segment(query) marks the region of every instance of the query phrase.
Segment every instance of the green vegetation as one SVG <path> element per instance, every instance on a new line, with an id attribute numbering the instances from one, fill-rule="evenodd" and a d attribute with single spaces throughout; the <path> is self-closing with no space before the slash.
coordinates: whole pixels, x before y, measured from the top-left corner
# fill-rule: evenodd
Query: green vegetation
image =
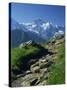
<path id="1" fill-rule="evenodd" d="M 12 48 L 11 51 L 11 81 L 14 81 L 16 79 L 17 81 L 17 77 L 15 77 L 21 74 L 22 74 L 24 75 L 26 71 L 30 70 L 32 69 L 30 69 L 33 64 L 34 66 L 34 64 L 40 68 L 37 69 L 38 68 L 34 68 L 36 69 L 39 70 L 35 72 L 35 74 L 36 76 L 36 73 L 40 73 L 41 75 L 40 71 L 41 69 L 44 70 L 47 66 L 47 69 L 46 73 L 47 73 L 48 73 L 48 77 L 47 74 L 44 75 L 43 73 L 43 76 L 39 79 L 41 79 L 40 82 L 41 84 L 44 80 L 45 83 L 45 79 L 43 78 L 46 78 L 46 83 L 47 85 L 64 84 L 65 82 L 65 52 L 64 54 L 65 50 L 65 47 L 64 38 L 60 38 L 62 39 L 58 39 L 54 41 L 55 40 L 52 40 L 49 42 L 42 45 L 40 45 L 35 43 L 29 44 L 31 45 L 26 45 L 20 48 L 19 47 L 15 48 Z M 49 60 L 53 62 L 42 63 L 41 61 L 42 69 L 41 66 L 39 67 L 39 61 L 36 62 L 36 60 L 40 60 L 38 59 L 45 61 L 43 60 L 44 58 L 49 61 Z M 49 65 L 50 63 L 50 67 Z M 33 68 L 32 70 L 34 70 Z M 32 74 L 33 76 L 33 73 Z"/>
<path id="2" fill-rule="evenodd" d="M 40 51 L 40 49 L 33 45 L 28 45 L 26 46 L 25 46 L 21 48 L 17 47 L 18 48 L 12 48 L 11 51 L 11 74 L 12 72 L 11 76 L 11 80 L 12 82 L 15 78 L 16 80 L 16 75 L 24 71 L 24 69 L 26 69 L 28 65 L 27 64 L 30 58 L 34 55 Z"/>
<path id="3" fill-rule="evenodd" d="M 49 74 L 49 77 L 47 83 L 47 84 L 51 85 L 56 84 L 64 84 L 65 82 L 65 55 L 64 51 L 65 53 L 65 48 L 64 47 L 66 46 L 64 46 L 64 42 L 59 46 L 57 47 L 58 51 L 56 62 L 56 64 L 52 65 L 51 69 L 50 67 L 51 71 Z"/>
<path id="4" fill-rule="evenodd" d="M 20 65 L 24 62 L 24 58 L 28 56 L 29 55 L 37 53 L 39 50 L 38 48 L 31 45 L 28 46 L 26 46 L 21 48 L 17 47 L 19 48 L 15 48 L 11 49 L 11 66 L 12 70 L 16 70 L 20 69 Z M 22 59 L 21 60 L 21 58 L 22 58 Z"/>

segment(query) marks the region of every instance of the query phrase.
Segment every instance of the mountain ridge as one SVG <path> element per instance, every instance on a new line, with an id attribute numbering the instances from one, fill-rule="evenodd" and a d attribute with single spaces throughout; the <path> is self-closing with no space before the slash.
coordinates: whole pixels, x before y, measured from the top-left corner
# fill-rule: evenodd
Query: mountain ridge
<path id="1" fill-rule="evenodd" d="M 49 40 L 49 39 L 55 36 L 57 33 L 58 35 L 64 35 L 64 30 L 66 29 L 63 27 L 62 26 L 54 25 L 54 24 L 52 24 L 51 22 L 46 22 L 43 20 L 42 19 L 38 19 L 33 21 L 33 22 L 29 23 L 20 24 L 17 22 L 15 20 L 11 19 L 12 21 L 11 21 L 11 32 L 14 32 L 17 33 L 17 36 L 15 37 L 15 34 L 14 35 L 12 35 L 12 38 L 13 38 L 11 41 L 12 41 L 13 44 L 12 44 L 12 47 L 15 47 L 21 44 L 21 43 L 31 40 L 37 42 L 37 43 L 42 43 Z M 19 41 L 16 43 L 18 37 L 19 38 Z M 14 43 L 16 43 L 17 45 L 13 45 Z M 14 38 L 16 38 L 16 40 L 13 40 Z M 19 32 L 22 34 L 19 34 Z M 20 36 L 21 38 L 19 38 Z M 13 42 L 13 41 L 15 41 L 15 42 Z M 18 33 L 17 32 L 18 32 Z"/>

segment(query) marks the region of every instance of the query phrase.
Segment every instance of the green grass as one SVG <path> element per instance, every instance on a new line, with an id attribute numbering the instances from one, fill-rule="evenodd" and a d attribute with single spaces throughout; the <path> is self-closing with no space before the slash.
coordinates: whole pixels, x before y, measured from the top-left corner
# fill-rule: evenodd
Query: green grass
<path id="1" fill-rule="evenodd" d="M 40 49 L 31 45 L 21 48 L 16 47 L 18 48 L 12 48 L 11 51 L 11 69 L 14 70 L 19 70 L 21 65 L 24 61 L 24 57 L 28 57 L 27 56 L 32 54 L 33 56 L 33 54 L 38 52 L 39 50 Z M 21 58 L 23 59 L 20 59 Z"/>
<path id="2" fill-rule="evenodd" d="M 57 48 L 58 50 L 57 60 L 55 61 L 57 61 L 56 64 L 54 64 L 51 68 L 51 72 L 49 73 L 49 77 L 47 83 L 48 85 L 59 84 L 64 84 L 65 82 L 65 47 L 64 49 L 65 45 L 64 47 L 64 42 Z"/>
<path id="3" fill-rule="evenodd" d="M 15 80 L 16 79 L 16 75 L 20 73 L 19 72 L 23 71 L 27 66 L 27 63 L 29 59 L 27 58 L 31 58 L 31 56 L 39 52 L 41 50 L 35 46 L 31 45 L 27 45 L 29 46 L 25 46 L 21 48 L 17 47 L 18 48 L 12 48 L 11 51 L 11 70 L 12 74 L 11 75 L 11 81 Z"/>
<path id="4" fill-rule="evenodd" d="M 13 73 L 13 75 L 11 79 L 12 79 L 12 82 L 15 78 L 16 80 L 16 72 L 17 72 L 23 69 L 20 68 L 24 66 L 25 68 L 26 66 L 26 64 L 29 59 L 27 58 L 32 58 L 30 57 L 36 54 L 37 56 L 37 54 L 40 50 L 42 54 L 42 50 L 40 49 L 43 49 L 37 46 L 31 45 L 29 45 L 21 48 L 17 47 L 18 48 L 12 48 L 11 51 L 11 70 Z M 64 51 L 65 53 L 65 48 L 64 47 L 66 46 L 64 46 L 64 42 L 62 43 L 58 46 L 57 47 L 58 52 L 57 57 L 56 61 L 55 59 L 56 63 L 51 66 L 50 69 L 51 72 L 49 72 L 49 76 L 47 81 L 47 85 L 64 84 L 65 82 L 65 55 Z M 46 45 L 46 44 L 44 44 L 43 46 L 45 49 Z"/>

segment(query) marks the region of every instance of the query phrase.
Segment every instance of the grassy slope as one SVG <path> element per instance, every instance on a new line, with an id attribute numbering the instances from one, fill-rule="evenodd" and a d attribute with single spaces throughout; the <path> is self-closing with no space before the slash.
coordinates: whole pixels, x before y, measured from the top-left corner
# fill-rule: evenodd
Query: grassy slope
<path id="1" fill-rule="evenodd" d="M 39 51 L 39 49 L 38 48 L 31 45 L 21 48 L 15 48 L 11 49 L 11 68 L 14 70 L 18 70 L 21 63 L 23 63 L 24 57 L 26 57 L 28 55 L 33 54 Z M 20 59 L 22 56 L 22 60 Z"/>
<path id="2" fill-rule="evenodd" d="M 26 66 L 27 68 L 26 64 L 28 61 L 28 57 L 37 53 L 38 51 L 39 53 L 39 48 L 32 46 L 34 45 L 28 45 L 30 46 L 26 46 L 21 48 L 17 47 L 18 48 L 12 48 L 11 51 L 11 73 L 12 71 L 11 77 L 11 81 L 15 80 L 16 78 L 16 74 L 19 74 L 19 72 L 24 70 L 25 68 Z M 26 59 L 25 60 L 25 58 L 26 58 Z M 23 69 L 22 70 L 22 68 L 23 68 Z"/>
<path id="3" fill-rule="evenodd" d="M 65 51 L 64 46 L 64 42 L 59 46 L 57 47 L 58 51 L 56 62 L 56 64 L 51 67 L 51 73 L 50 71 L 49 77 L 47 83 L 48 84 L 52 85 L 55 84 L 64 84 L 65 82 L 65 52 L 64 54 Z"/>
<path id="4" fill-rule="evenodd" d="M 58 53 L 57 55 L 56 64 L 55 64 L 50 67 L 51 71 L 49 74 L 49 78 L 48 79 L 47 84 L 52 84 L 50 85 L 57 84 L 64 84 L 65 82 L 65 70 L 64 72 L 65 68 L 65 59 L 64 54 L 65 56 L 64 51 L 65 53 L 64 46 L 64 42 L 62 43 L 57 47 Z M 39 52 L 39 48 L 35 47 L 31 45 L 30 45 L 25 47 L 20 49 L 21 48 L 17 48 L 11 49 L 11 66 L 12 70 L 19 70 L 19 68 L 21 65 L 22 62 L 23 64 L 24 60 L 26 64 L 26 61 L 24 59 L 24 57 L 28 57 L 27 56 L 32 54 L 32 55 L 38 52 Z M 20 59 L 22 56 L 22 60 Z"/>

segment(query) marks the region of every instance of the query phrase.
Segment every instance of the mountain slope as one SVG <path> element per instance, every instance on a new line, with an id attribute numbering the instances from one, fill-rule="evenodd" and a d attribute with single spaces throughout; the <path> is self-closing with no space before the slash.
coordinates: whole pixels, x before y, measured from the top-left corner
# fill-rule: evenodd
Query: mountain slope
<path id="1" fill-rule="evenodd" d="M 12 58 L 12 62 L 11 60 L 12 66 L 12 71 L 15 75 L 12 74 L 12 81 L 11 85 L 14 87 L 19 86 L 34 86 L 38 85 L 38 86 L 42 85 L 55 84 L 64 84 L 65 82 L 65 60 L 64 55 L 65 55 L 64 51 L 65 53 L 64 46 L 64 37 L 59 38 L 61 39 L 57 39 L 57 38 L 53 40 L 52 39 L 49 43 L 44 45 L 44 43 L 42 46 L 33 42 L 33 43 L 29 45 L 25 45 L 24 47 L 20 48 L 16 48 L 12 49 L 12 55 L 11 53 Z"/>
<path id="2" fill-rule="evenodd" d="M 49 39 L 53 38 L 58 35 L 59 36 L 64 35 L 65 30 L 64 32 L 65 28 L 64 27 L 56 25 L 53 25 L 53 24 L 49 22 L 45 22 L 44 20 L 40 19 L 34 20 L 34 21 L 30 23 L 26 23 L 20 24 L 14 20 L 12 18 L 11 20 L 11 42 L 12 46 L 11 44 L 12 47 L 16 47 L 20 45 L 21 43 L 31 40 L 37 42 L 35 43 L 40 43 L 41 44 L 45 42 L 46 41 L 51 40 Z"/>
<path id="3" fill-rule="evenodd" d="M 55 35 L 55 33 L 61 34 L 61 31 L 63 35 L 64 33 L 64 27 L 52 24 L 51 22 L 45 22 L 45 21 L 41 19 L 38 19 L 33 22 L 28 24 L 26 24 L 27 29 L 31 31 L 32 32 L 33 31 L 40 35 L 44 40 L 48 40 L 49 39 Z"/>
<path id="4" fill-rule="evenodd" d="M 55 52 L 56 50 L 56 54 L 53 56 L 53 59 L 55 63 L 56 64 L 52 65 L 50 69 L 51 71 L 49 74 L 49 75 L 48 79 L 47 84 L 51 85 L 56 84 L 65 84 L 65 49 L 64 38 L 58 40 L 57 41 L 54 45 L 53 47 L 52 45 L 52 50 L 53 48 Z"/>

